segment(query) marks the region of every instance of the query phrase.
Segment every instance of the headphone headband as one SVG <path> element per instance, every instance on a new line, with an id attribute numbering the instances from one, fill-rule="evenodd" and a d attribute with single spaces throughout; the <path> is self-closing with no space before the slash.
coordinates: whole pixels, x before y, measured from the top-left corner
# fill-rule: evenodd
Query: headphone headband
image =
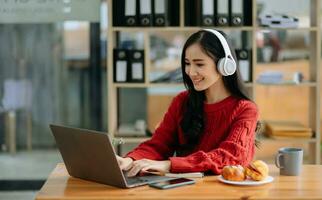
<path id="1" fill-rule="evenodd" d="M 229 57 L 235 61 L 231 53 L 231 51 L 227 42 L 227 41 L 223 35 L 219 32 L 213 29 L 202 29 L 205 31 L 213 33 L 218 38 L 221 43 L 221 44 L 223 47 L 225 53 L 225 57 L 231 56 Z"/>
<path id="2" fill-rule="evenodd" d="M 202 29 L 205 31 L 213 33 L 219 40 L 224 50 L 225 56 L 224 58 L 220 58 L 218 61 L 217 67 L 220 73 L 224 76 L 228 76 L 233 74 L 234 73 L 235 73 L 237 67 L 236 62 L 233 57 L 229 46 L 227 41 L 223 35 L 219 32 L 215 30 L 211 29 Z"/>

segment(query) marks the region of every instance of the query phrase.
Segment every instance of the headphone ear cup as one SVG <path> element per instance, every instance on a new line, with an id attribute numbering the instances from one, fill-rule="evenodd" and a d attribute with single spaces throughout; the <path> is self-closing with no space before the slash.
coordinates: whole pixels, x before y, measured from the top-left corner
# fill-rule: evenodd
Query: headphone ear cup
<path id="1" fill-rule="evenodd" d="M 226 74 L 224 70 L 224 63 L 225 59 L 223 58 L 222 58 L 218 60 L 217 67 L 218 70 L 221 75 L 226 76 L 225 74 Z"/>
<path id="2" fill-rule="evenodd" d="M 227 74 L 227 76 L 230 75 L 234 74 L 236 71 L 236 67 L 237 69 L 236 63 L 233 59 L 229 58 L 227 58 L 227 61 L 225 67 L 225 71 Z"/>
<path id="3" fill-rule="evenodd" d="M 228 76 L 234 74 L 236 70 L 236 66 L 237 68 L 235 61 L 229 58 L 223 58 L 218 61 L 218 67 L 217 65 L 218 71 L 219 71 L 221 75 L 226 76 Z M 225 65 L 225 61 L 226 59 L 226 63 Z"/>

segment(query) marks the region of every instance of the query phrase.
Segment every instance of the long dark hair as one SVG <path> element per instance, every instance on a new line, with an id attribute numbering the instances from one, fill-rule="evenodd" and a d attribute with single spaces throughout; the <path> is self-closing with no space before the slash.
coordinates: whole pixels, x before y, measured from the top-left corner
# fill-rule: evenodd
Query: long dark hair
<path id="1" fill-rule="evenodd" d="M 196 91 L 192 82 L 188 75 L 185 72 L 185 57 L 186 49 L 192 45 L 198 43 L 203 51 L 210 57 L 214 60 L 215 64 L 217 65 L 219 59 L 225 57 L 225 53 L 220 41 L 215 34 L 204 30 L 200 30 L 189 37 L 186 42 L 182 50 L 181 65 L 184 85 L 188 91 L 188 98 L 183 106 L 184 106 L 184 114 L 180 124 L 186 139 L 187 144 L 184 145 L 191 147 L 198 143 L 201 134 L 203 133 L 205 125 L 204 122 L 204 113 L 203 106 L 205 98 L 204 91 Z M 241 79 L 240 73 L 238 67 L 235 73 L 229 76 L 222 76 L 224 85 L 231 95 L 241 99 L 251 100 L 248 95 L 247 91 Z M 233 58 L 237 61 L 234 49 L 230 48 Z M 222 35 L 226 38 L 226 36 L 223 32 L 219 31 Z"/>

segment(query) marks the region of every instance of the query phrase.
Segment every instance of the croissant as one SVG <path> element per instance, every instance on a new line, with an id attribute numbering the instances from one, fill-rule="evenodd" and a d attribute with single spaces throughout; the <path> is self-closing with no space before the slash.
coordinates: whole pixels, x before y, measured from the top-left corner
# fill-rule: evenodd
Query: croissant
<path id="1" fill-rule="evenodd" d="M 259 181 L 263 180 L 268 176 L 269 170 L 268 166 L 264 161 L 260 160 L 254 160 L 250 165 L 245 168 L 246 175 L 250 178 L 254 180 Z"/>
<path id="2" fill-rule="evenodd" d="M 246 176 L 244 168 L 240 165 L 228 165 L 224 167 L 222 171 L 222 175 L 224 179 L 232 181 L 244 181 L 246 178 Z"/>

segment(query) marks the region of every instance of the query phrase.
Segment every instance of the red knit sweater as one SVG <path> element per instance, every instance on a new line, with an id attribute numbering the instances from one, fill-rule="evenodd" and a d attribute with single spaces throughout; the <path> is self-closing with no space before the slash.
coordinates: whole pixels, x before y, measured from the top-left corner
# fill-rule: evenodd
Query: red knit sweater
<path id="1" fill-rule="evenodd" d="M 244 166 L 249 164 L 253 158 L 255 149 L 254 140 L 255 142 L 255 130 L 258 117 L 257 107 L 253 102 L 237 98 L 230 96 L 219 102 L 212 104 L 204 103 L 205 121 L 205 127 L 204 132 L 195 148 L 190 150 L 182 157 L 174 157 L 174 152 L 180 150 L 180 145 L 185 144 L 185 139 L 180 124 L 183 114 L 182 105 L 188 96 L 188 92 L 182 92 L 174 98 L 163 119 L 159 126 L 156 130 L 151 139 L 141 144 L 126 156 L 136 160 L 145 158 L 155 160 L 171 160 L 171 167 L 170 171 L 175 173 L 196 172 L 205 172 L 209 171 L 215 174 L 220 174 L 222 169 L 225 165 L 234 165 L 239 164 Z"/>

